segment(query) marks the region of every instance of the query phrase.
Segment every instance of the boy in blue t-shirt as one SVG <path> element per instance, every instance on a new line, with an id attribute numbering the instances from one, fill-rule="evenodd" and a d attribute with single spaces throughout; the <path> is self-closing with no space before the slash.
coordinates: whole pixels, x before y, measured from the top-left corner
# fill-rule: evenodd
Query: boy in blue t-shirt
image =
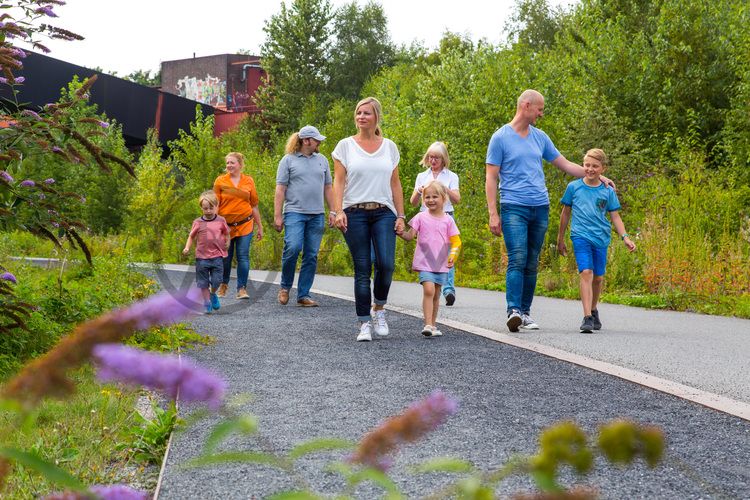
<path id="1" fill-rule="evenodd" d="M 565 233 L 572 214 L 571 239 L 580 277 L 580 292 L 584 313 L 584 318 L 580 328 L 581 333 L 590 333 L 601 328 L 597 305 L 601 292 L 611 234 L 611 226 L 605 215 L 608 211 L 616 231 L 630 251 L 635 250 L 636 245 L 628 236 L 618 211 L 621 207 L 615 192 L 601 182 L 600 177 L 608 163 L 607 155 L 600 149 L 590 149 L 584 157 L 583 164 L 586 176 L 569 183 L 561 200 L 562 210 L 557 241 L 557 248 L 561 255 L 567 255 L 567 249 L 564 242 Z"/>

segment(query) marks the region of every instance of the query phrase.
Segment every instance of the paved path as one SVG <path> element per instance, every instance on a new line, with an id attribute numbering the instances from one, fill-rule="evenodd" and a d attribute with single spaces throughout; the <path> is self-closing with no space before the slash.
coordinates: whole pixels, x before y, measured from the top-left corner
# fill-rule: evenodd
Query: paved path
<path id="1" fill-rule="evenodd" d="M 226 376 L 232 393 L 250 393 L 255 397 L 244 409 L 260 417 L 261 439 L 230 439 L 225 449 L 262 449 L 283 454 L 304 440 L 331 435 L 357 440 L 372 426 L 438 387 L 458 397 L 462 409 L 445 427 L 422 442 L 405 448 L 396 458 L 393 477 L 408 497 L 419 497 L 450 482 L 450 476 L 435 474 L 414 476 L 404 466 L 430 457 L 450 455 L 466 458 L 485 471 L 497 467 L 515 453 L 534 453 L 539 430 L 562 419 L 574 419 L 591 432 L 604 422 L 621 416 L 663 427 L 668 436 L 668 461 L 653 472 L 641 465 L 622 470 L 604 465 L 585 481 L 597 487 L 604 498 L 750 498 L 750 422 L 615 377 L 446 326 L 443 339 L 425 339 L 419 334 L 421 320 L 407 314 L 389 313 L 392 336 L 372 343 L 355 343 L 356 323 L 351 301 L 319 293 L 322 308 L 308 309 L 276 304 L 276 286 L 255 281 L 253 301 L 226 300 L 220 313 L 194 319 L 195 328 L 217 338 L 216 344 L 189 354 Z M 750 321 L 660 312 L 603 305 L 601 309 L 605 332 L 589 336 L 577 334 L 578 303 L 540 299 L 535 304 L 535 316 L 545 329 L 525 338 L 625 365 L 685 383 L 700 382 L 699 369 L 680 359 L 719 358 L 709 371 L 732 372 L 725 364 L 735 361 L 734 379 L 745 380 L 745 387 L 724 383 L 722 375 L 699 387 L 747 401 L 747 367 L 740 364 Z M 303 482 L 319 492 L 331 495 L 343 489 L 341 476 L 323 470 L 324 464 L 343 456 L 334 452 L 299 461 L 294 479 L 273 469 L 244 463 L 192 470 L 179 466 L 199 453 L 207 431 L 206 422 L 175 436 L 167 461 L 159 498 L 261 498 Z M 502 319 L 497 311 L 502 294 L 460 289 L 456 306 L 442 309 L 443 318 L 501 332 Z M 699 333 L 689 334 L 701 321 L 717 327 L 723 339 L 739 339 L 727 354 L 716 348 L 706 350 Z M 395 283 L 390 303 L 406 309 L 417 309 L 420 298 L 418 285 Z M 318 277 L 315 287 L 343 296 L 351 296 L 352 278 Z M 513 478 L 498 489 L 501 496 L 533 486 L 525 478 Z M 165 288 L 193 280 L 188 273 L 161 272 Z M 691 349 L 674 351 L 680 324 L 684 326 Z M 357 490 L 357 498 L 380 497 L 381 490 L 366 484 Z M 253 272 L 253 279 L 270 280 L 274 275 Z M 606 344 L 618 344 L 613 351 Z"/>

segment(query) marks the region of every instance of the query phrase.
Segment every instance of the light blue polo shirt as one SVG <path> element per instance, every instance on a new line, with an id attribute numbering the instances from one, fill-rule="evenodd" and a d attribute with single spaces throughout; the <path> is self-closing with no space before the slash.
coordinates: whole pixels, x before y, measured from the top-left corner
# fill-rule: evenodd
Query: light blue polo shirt
<path id="1" fill-rule="evenodd" d="M 582 238 L 588 241 L 595 247 L 607 247 L 611 240 L 611 225 L 606 216 L 607 212 L 618 211 L 621 207 L 614 189 L 608 187 L 602 183 L 596 187 L 587 186 L 582 178 L 569 183 L 561 200 L 562 205 L 572 206 L 571 238 Z"/>
<path id="2" fill-rule="evenodd" d="M 486 163 L 500 167 L 500 202 L 526 206 L 540 206 L 549 205 L 549 198 L 542 166 L 542 159 L 551 162 L 561 155 L 545 132 L 535 127 L 529 125 L 529 133 L 524 139 L 507 123 L 495 132 L 492 136 L 489 143 L 486 158 Z"/>
<path id="3" fill-rule="evenodd" d="M 292 212 L 306 214 L 319 214 L 324 213 L 324 186 L 333 183 L 327 158 L 323 154 L 313 153 L 309 158 L 299 152 L 284 155 L 277 168 L 276 184 L 286 186 L 285 199 L 283 213 Z"/>

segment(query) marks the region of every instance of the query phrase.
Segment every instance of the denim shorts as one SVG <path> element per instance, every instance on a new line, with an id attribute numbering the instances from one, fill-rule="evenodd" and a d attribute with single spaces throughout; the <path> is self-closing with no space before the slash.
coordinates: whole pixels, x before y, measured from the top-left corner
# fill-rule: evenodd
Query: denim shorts
<path id="1" fill-rule="evenodd" d="M 223 257 L 217 257 L 210 259 L 204 259 L 196 258 L 196 283 L 198 288 L 203 289 L 210 288 L 217 289 L 222 282 L 223 268 Z"/>
<path id="2" fill-rule="evenodd" d="M 424 282 L 431 282 L 437 285 L 443 286 L 446 284 L 448 276 L 448 272 L 437 272 L 423 271 L 419 271 L 419 275 L 418 279 L 420 284 Z"/>
<path id="3" fill-rule="evenodd" d="M 597 247 L 591 244 L 588 240 L 581 238 L 573 238 L 571 239 L 579 273 L 585 270 L 593 270 L 594 276 L 602 276 L 605 274 L 607 258 L 607 253 L 608 247 Z"/>

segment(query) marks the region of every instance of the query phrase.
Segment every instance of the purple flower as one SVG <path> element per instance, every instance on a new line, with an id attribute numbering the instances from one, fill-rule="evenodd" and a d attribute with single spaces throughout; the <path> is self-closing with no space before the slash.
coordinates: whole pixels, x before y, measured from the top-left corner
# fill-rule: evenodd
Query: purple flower
<path id="1" fill-rule="evenodd" d="M 54 184 L 55 183 L 55 179 L 51 178 L 47 178 L 49 179 L 45 179 L 44 183 L 48 185 Z M 54 151 L 54 146 L 53 149 Z"/>
<path id="2" fill-rule="evenodd" d="M 390 418 L 369 433 L 361 440 L 357 449 L 350 461 L 385 471 L 393 463 L 388 455 L 394 451 L 402 443 L 415 441 L 440 426 L 451 415 L 457 411 L 457 401 L 448 396 L 440 390 L 436 390 L 426 398 L 414 403 L 401 414 Z"/>
<path id="3" fill-rule="evenodd" d="M 52 10 L 51 6 L 44 6 L 37 8 L 34 12 L 38 14 L 42 14 L 46 15 L 50 17 L 58 17 L 56 13 L 55 14 Z"/>
<path id="4" fill-rule="evenodd" d="M 105 129 L 109 127 L 111 125 L 107 122 L 103 121 L 99 121 L 98 123 L 100 127 L 105 128 Z"/>
<path id="5" fill-rule="evenodd" d="M 4 171 L 0 171 L 0 178 L 2 178 L 5 182 L 10 183 L 14 182 L 14 180 L 12 176 L 6 171 L 2 170 Z"/>
<path id="6" fill-rule="evenodd" d="M 53 146 L 52 149 L 52 151 L 58 153 L 64 151 L 58 146 Z"/>
<path id="7" fill-rule="evenodd" d="M 187 316 L 200 312 L 204 306 L 200 290 L 196 286 L 188 289 L 160 293 L 115 312 L 118 321 L 125 322 L 135 322 L 135 329 L 144 330 L 156 325 L 171 324 Z"/>
<path id="8" fill-rule="evenodd" d="M 25 82 L 25 77 L 21 76 L 14 78 L 16 84 L 20 84 Z"/>
<path id="9" fill-rule="evenodd" d="M 175 399 L 179 396 L 180 400 L 188 402 L 195 401 L 203 401 L 208 403 L 209 407 L 215 410 L 222 405 L 226 384 L 221 378 L 208 370 L 197 365 L 191 360 L 172 355 L 157 354 L 118 344 L 100 344 L 93 349 L 93 356 L 98 365 L 98 379 L 103 382 L 116 381 L 134 385 L 139 385 L 164 392 L 168 396 Z"/>
<path id="10" fill-rule="evenodd" d="M 0 77 L 0 83 L 4 84 L 8 84 L 8 82 L 7 78 L 3 77 Z"/>
<path id="11" fill-rule="evenodd" d="M 37 120 L 41 120 L 41 116 L 39 114 L 32 110 L 25 110 L 21 112 L 23 115 L 30 116 L 36 119 Z"/>
<path id="12" fill-rule="evenodd" d="M 38 193 L 38 197 L 40 200 L 45 199 L 46 199 L 46 195 L 45 197 L 44 193 Z"/>
<path id="13" fill-rule="evenodd" d="M 57 222 L 53 222 L 55 221 L 51 222 L 51 225 L 54 227 L 59 228 L 60 226 L 61 225 Z"/>
<path id="14" fill-rule="evenodd" d="M 29 179 L 22 181 L 20 184 L 21 187 L 33 187 L 36 185 L 34 181 Z"/>
<path id="15" fill-rule="evenodd" d="M 27 57 L 27 55 L 23 50 L 16 48 L 13 51 L 13 55 L 18 58 L 23 59 Z"/>
<path id="16" fill-rule="evenodd" d="M 104 500 L 146 500 L 150 497 L 146 493 L 136 490 L 124 485 L 95 485 L 90 488 L 90 492 L 94 494 L 98 498 Z M 65 491 L 67 492 L 55 493 L 47 496 L 42 500 L 82 500 L 90 498 L 90 495 Z"/>
<path id="17" fill-rule="evenodd" d="M 13 274 L 9 272 L 6 272 L 1 275 L 0 276 L 0 280 L 10 281 L 11 282 L 15 284 L 17 283 L 17 279 L 16 278 Z"/>

